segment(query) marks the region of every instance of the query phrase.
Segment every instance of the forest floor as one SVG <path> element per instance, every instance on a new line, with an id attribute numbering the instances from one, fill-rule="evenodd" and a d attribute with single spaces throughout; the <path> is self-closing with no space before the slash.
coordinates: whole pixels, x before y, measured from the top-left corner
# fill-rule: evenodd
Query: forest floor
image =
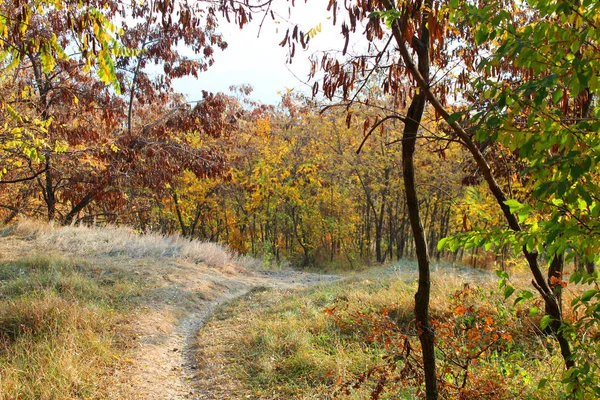
<path id="1" fill-rule="evenodd" d="M 12 302 L 17 298 L 36 297 L 35 293 L 55 292 L 72 303 L 87 303 L 82 306 L 93 309 L 99 320 L 104 319 L 106 304 L 111 304 L 108 314 L 121 314 L 99 337 L 110 335 L 112 342 L 121 344 L 113 362 L 106 362 L 109 369 L 101 373 L 103 383 L 92 382 L 87 386 L 102 385 L 93 391 L 84 385 L 85 371 L 79 379 L 63 376 L 47 378 L 55 388 L 44 395 L 36 388 L 26 386 L 40 384 L 35 377 L 44 375 L 62 361 L 57 360 L 39 370 L 25 371 L 33 376 L 31 380 L 15 365 L 15 373 L 0 377 L 0 399 L 23 398 L 72 398 L 68 390 L 82 393 L 87 389 L 90 398 L 139 399 L 183 399 L 214 398 L 205 390 L 197 394 L 198 380 L 210 380 L 210 376 L 200 376 L 196 354 L 198 330 L 218 306 L 258 288 L 299 289 L 337 280 L 338 276 L 307 273 L 290 270 L 262 270 L 252 265 L 252 260 L 236 257 L 217 245 L 191 242 L 180 238 L 163 237 L 159 235 L 141 236 L 122 228 L 96 229 L 73 227 L 57 228 L 24 223 L 0 235 L 0 269 L 7 272 L 0 276 L 0 301 Z M 80 273 L 83 277 L 74 290 L 81 292 L 93 291 L 98 287 L 108 287 L 109 295 L 95 293 L 88 298 L 78 293 L 70 294 L 71 277 Z M 13 325 L 0 326 L 0 340 L 4 329 L 8 333 Z M 11 367 L 11 361 L 4 361 L 0 347 L 0 363 Z M 0 323 L 10 320 L 8 315 L 0 315 Z M 27 306 L 33 309 L 40 309 L 40 302 Z M 6 353 L 15 353 L 14 347 L 3 348 Z M 30 356 L 35 345 L 31 343 L 27 351 Z M 29 314 L 26 309 L 16 314 Z M 70 378 L 75 382 L 61 383 Z M 67 368 L 79 368 L 75 363 Z M 66 326 L 64 330 L 77 330 Z M 75 398 L 88 398 L 82 395 Z"/>
<path id="2" fill-rule="evenodd" d="M 381 398 L 420 398 L 418 347 L 412 313 L 417 274 L 415 262 L 407 261 L 338 276 L 287 270 L 263 270 L 254 260 L 237 256 L 218 245 L 156 234 L 140 235 L 125 228 L 54 227 L 26 222 L 0 232 L 0 400 L 133 399 L 163 400 L 200 399 L 371 399 L 377 386 L 383 360 L 396 359 L 402 342 L 413 349 L 411 358 L 398 363 L 416 372 L 408 379 L 390 379 Z M 541 316 L 530 311 L 537 303 L 514 306 L 499 292 L 495 273 L 440 264 L 432 266 L 431 314 L 449 334 L 440 343 L 440 368 L 446 369 L 446 398 L 556 398 L 560 387 L 560 359 L 549 350 L 553 342 L 538 329 Z M 527 277 L 512 275 L 511 284 L 527 288 Z M 453 393 L 454 381 L 465 381 L 472 376 L 460 392 Z M 538 381 L 549 380 L 543 391 L 539 392 Z M 482 353 L 479 348 L 494 349 Z"/>

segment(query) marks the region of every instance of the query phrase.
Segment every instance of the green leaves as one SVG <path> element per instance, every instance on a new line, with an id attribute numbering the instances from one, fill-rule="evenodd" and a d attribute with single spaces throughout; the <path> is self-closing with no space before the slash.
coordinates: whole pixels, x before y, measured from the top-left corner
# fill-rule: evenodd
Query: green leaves
<path id="1" fill-rule="evenodd" d="M 540 328 L 543 330 L 545 330 L 552 321 L 552 319 L 549 315 L 546 315 L 541 319 L 540 324 Z"/>
<path id="2" fill-rule="evenodd" d="M 448 123 L 451 124 L 461 119 L 464 114 L 464 112 L 455 112 L 449 116 L 447 120 Z"/>
<path id="3" fill-rule="evenodd" d="M 507 285 L 506 285 L 504 289 L 504 290 L 503 294 L 505 299 L 507 299 L 515 292 L 515 288 L 511 286 Z"/>
<path id="4" fill-rule="evenodd" d="M 594 297 L 598 295 L 599 291 L 596 289 L 590 289 L 583 293 L 579 298 L 579 300 L 583 302 L 587 302 L 591 300 Z"/>
<path id="5" fill-rule="evenodd" d="M 483 25 L 476 31 L 474 39 L 476 44 L 480 45 L 488 39 L 489 33 L 488 28 L 484 25 Z"/>
<path id="6" fill-rule="evenodd" d="M 519 218 L 519 223 L 523 223 L 534 209 L 530 206 L 526 204 L 523 204 L 513 199 L 505 201 L 505 203 L 510 208 L 510 212 L 517 214 L 518 220 Z"/>
<path id="7" fill-rule="evenodd" d="M 369 18 L 380 18 L 384 20 L 384 22 L 388 28 L 391 28 L 394 21 L 400 17 L 401 15 L 400 11 L 393 9 L 389 9 L 391 10 L 380 11 L 376 11 L 372 12 L 369 14 Z"/>

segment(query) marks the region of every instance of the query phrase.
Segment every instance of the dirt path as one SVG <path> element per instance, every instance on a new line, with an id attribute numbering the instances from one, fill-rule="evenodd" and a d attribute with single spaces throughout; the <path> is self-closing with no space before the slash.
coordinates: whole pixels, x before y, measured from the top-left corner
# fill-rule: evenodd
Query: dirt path
<path id="1" fill-rule="evenodd" d="M 185 269 L 166 274 L 163 278 L 173 284 L 173 294 L 166 307 L 162 307 L 157 303 L 154 308 L 147 309 L 140 313 L 140 318 L 132 324 L 138 335 L 136 350 L 128 368 L 119 372 L 118 380 L 124 382 L 124 392 L 141 399 L 164 400 L 198 399 L 209 398 L 206 393 L 196 393 L 195 384 L 196 379 L 210 379 L 210 377 L 198 377 L 198 367 L 195 356 L 195 344 L 196 334 L 206 320 L 219 305 L 249 292 L 252 288 L 260 286 L 278 288 L 301 288 L 338 279 L 336 276 L 305 273 L 296 271 L 242 271 L 216 279 L 212 275 L 207 284 L 207 276 L 198 267 L 191 266 Z M 207 285 L 219 288 L 214 298 L 205 299 Z M 199 298 L 198 302 L 193 301 L 195 296 Z"/>
<path id="2" fill-rule="evenodd" d="M 127 322 L 115 328 L 115 339 L 130 349 L 114 370 L 108 370 L 111 398 L 117 399 L 170 400 L 207 398 L 204 393 L 194 393 L 194 379 L 210 380 L 210 376 L 198 377 L 195 353 L 196 334 L 204 322 L 219 305 L 242 295 L 257 287 L 300 288 L 338 279 L 339 277 L 290 271 L 259 271 L 238 265 L 244 260 L 237 258 L 218 245 L 187 240 L 178 236 L 165 236 L 158 234 L 140 235 L 126 228 L 112 227 L 99 228 L 70 226 L 56 227 L 27 221 L 0 235 L 0 261 L 36 257 L 50 257 L 57 260 L 71 260 L 99 281 L 109 281 L 115 284 L 122 280 L 135 283 L 133 310 L 127 312 Z"/>

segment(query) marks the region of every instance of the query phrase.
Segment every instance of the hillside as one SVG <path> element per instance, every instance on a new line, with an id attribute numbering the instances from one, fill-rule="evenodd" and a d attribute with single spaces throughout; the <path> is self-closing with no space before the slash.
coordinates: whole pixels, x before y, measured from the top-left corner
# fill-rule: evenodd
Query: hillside
<path id="1" fill-rule="evenodd" d="M 194 336 L 206 317 L 220 304 L 245 293 L 255 287 L 275 287 L 286 290 L 331 280 L 337 277 L 289 271 L 259 271 L 254 260 L 234 256 L 219 245 L 154 234 L 140 235 L 126 228 L 55 227 L 25 222 L 4 230 L 0 239 L 0 391 L 0 399 L 31 399 L 104 398 L 174 399 L 197 398 L 194 392 L 197 367 L 194 355 Z"/>

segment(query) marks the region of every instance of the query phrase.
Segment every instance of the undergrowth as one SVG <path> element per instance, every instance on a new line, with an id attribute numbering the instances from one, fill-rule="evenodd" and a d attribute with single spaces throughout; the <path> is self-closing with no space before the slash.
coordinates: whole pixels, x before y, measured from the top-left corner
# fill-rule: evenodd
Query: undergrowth
<path id="1" fill-rule="evenodd" d="M 200 363 L 221 358 L 231 380 L 242 382 L 235 398 L 285 399 L 333 398 L 340 399 L 417 399 L 423 397 L 423 380 L 421 374 L 420 348 L 413 319 L 413 298 L 416 288 L 412 275 L 362 275 L 336 284 L 314 288 L 299 292 L 257 291 L 220 310 L 199 337 Z M 547 350 L 554 342 L 539 331 L 539 316 L 530 316 L 526 307 L 505 302 L 493 277 L 470 282 L 440 273 L 435 279 L 431 313 L 437 332 L 438 373 L 442 398 L 457 399 L 531 399 L 558 398 L 562 361 Z M 203 335 L 210 335 L 210 330 L 228 333 L 222 338 L 231 344 L 214 352 L 204 344 Z M 542 390 L 538 389 L 538 381 L 548 379 Z"/>
<path id="2" fill-rule="evenodd" d="M 115 368 L 121 356 L 128 346 L 128 340 L 122 329 L 126 324 L 127 314 L 140 292 L 136 283 L 86 264 L 71 261 L 56 257 L 35 257 L 12 262 L 0 262 L 0 399 L 69 399 L 76 398 L 95 399 L 120 398 L 112 390 L 111 369 Z"/>

